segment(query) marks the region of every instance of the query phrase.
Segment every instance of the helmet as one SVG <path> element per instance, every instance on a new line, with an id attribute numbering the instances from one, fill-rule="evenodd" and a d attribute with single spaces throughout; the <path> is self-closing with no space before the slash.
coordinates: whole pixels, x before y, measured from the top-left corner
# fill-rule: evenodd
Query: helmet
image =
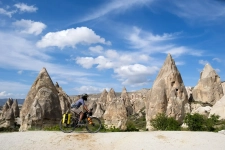
<path id="1" fill-rule="evenodd" d="M 82 99 L 86 101 L 87 101 L 88 96 L 89 95 L 85 93 L 81 95 Z"/>

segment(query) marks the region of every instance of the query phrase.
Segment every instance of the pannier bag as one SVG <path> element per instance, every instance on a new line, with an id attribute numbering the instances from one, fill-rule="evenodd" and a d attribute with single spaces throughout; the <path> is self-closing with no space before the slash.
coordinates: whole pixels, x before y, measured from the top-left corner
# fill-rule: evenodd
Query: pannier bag
<path id="1" fill-rule="evenodd" d="M 63 121 L 61 122 L 68 124 L 70 124 L 71 116 L 71 114 L 69 113 L 65 113 L 67 114 L 63 114 Z"/>

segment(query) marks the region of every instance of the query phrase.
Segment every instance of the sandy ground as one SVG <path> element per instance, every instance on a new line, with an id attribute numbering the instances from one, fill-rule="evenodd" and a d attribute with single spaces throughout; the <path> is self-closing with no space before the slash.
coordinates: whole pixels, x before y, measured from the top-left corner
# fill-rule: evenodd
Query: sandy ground
<path id="1" fill-rule="evenodd" d="M 163 131 L 141 132 L 123 132 L 101 133 L 80 133 L 76 132 L 70 133 L 65 133 L 53 131 L 28 131 L 26 132 L 0 133 L 0 150 L 65 150 L 75 150 L 73 149 L 82 150 L 146 150 L 183 150 L 225 150 L 225 135 L 220 133 L 204 132 L 190 132 L 186 131 L 178 132 Z"/>

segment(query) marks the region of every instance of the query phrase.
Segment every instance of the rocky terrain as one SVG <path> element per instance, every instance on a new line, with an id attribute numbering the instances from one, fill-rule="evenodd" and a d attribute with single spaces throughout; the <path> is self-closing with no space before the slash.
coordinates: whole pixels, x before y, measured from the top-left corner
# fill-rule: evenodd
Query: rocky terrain
<path id="1" fill-rule="evenodd" d="M 108 128 L 114 127 L 125 131 L 127 127 L 126 125 L 127 121 L 133 116 L 137 117 L 145 117 L 146 123 L 144 127 L 152 131 L 151 123 L 151 119 L 154 119 L 158 113 L 165 113 L 168 117 L 172 117 L 182 124 L 186 113 L 198 113 L 208 117 L 213 113 L 222 117 L 219 119 L 224 119 L 225 110 L 224 95 L 225 82 L 221 82 L 219 75 L 216 72 L 209 64 L 206 64 L 201 73 L 198 84 L 194 87 L 185 87 L 182 78 L 182 76 L 176 66 L 175 62 L 169 53 L 163 65 L 156 78 L 152 87 L 148 89 L 144 89 L 134 92 L 128 92 L 124 86 L 122 92 L 115 92 L 112 87 L 108 92 L 106 89 L 101 92 L 103 93 L 91 94 L 87 103 L 89 108 L 93 108 L 93 116 L 103 119 L 104 125 Z M 20 125 L 20 131 L 25 131 L 31 128 L 36 128 L 41 129 L 47 126 L 52 126 L 57 125 L 63 114 L 70 111 L 70 105 L 81 97 L 79 95 L 69 96 L 63 90 L 57 82 L 54 84 L 45 67 L 40 72 L 30 89 L 24 102 L 20 110 L 17 100 L 8 99 L 5 103 L 0 112 L 0 127 L 12 127 L 16 124 Z"/>

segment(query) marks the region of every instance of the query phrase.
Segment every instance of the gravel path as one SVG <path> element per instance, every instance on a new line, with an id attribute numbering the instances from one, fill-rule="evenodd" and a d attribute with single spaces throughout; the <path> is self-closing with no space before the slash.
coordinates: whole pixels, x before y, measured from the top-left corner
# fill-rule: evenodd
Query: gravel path
<path id="1" fill-rule="evenodd" d="M 173 132 L 169 131 L 137 132 L 123 132 L 101 133 L 89 134 L 91 133 L 80 133 L 74 132 L 69 134 L 60 132 L 52 131 L 28 131 L 26 132 L 0 133 L 0 150 L 62 150 L 75 150 L 73 149 L 81 150 L 79 149 L 86 150 L 166 150 L 219 150 L 225 150 L 225 135 L 220 133 L 204 132 L 191 132 L 181 131 Z"/>

